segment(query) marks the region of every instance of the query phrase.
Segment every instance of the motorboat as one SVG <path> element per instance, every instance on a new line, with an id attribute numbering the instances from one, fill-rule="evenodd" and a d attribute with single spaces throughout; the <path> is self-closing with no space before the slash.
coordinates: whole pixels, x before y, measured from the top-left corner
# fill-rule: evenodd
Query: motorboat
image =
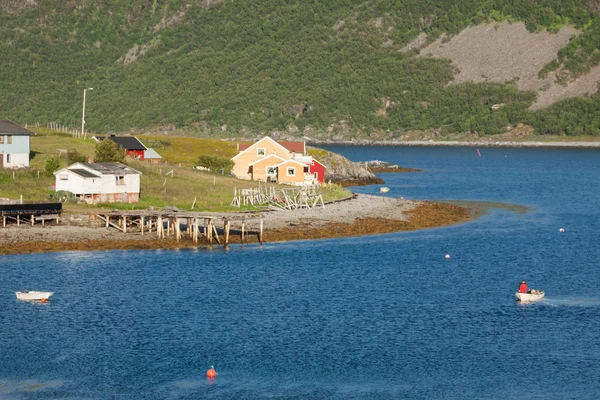
<path id="1" fill-rule="evenodd" d="M 381 187 L 380 189 L 380 193 L 385 193 L 389 192 L 390 189 L 387 187 Z"/>
<path id="2" fill-rule="evenodd" d="M 16 292 L 16 296 L 18 300 L 29 301 L 39 301 L 44 302 L 48 300 L 55 292 L 43 291 L 33 291 L 25 290 L 22 292 Z"/>
<path id="3" fill-rule="evenodd" d="M 527 293 L 523 293 L 517 292 L 515 294 L 519 301 L 524 302 L 533 302 L 541 300 L 545 295 L 545 292 L 538 290 L 532 290 Z"/>

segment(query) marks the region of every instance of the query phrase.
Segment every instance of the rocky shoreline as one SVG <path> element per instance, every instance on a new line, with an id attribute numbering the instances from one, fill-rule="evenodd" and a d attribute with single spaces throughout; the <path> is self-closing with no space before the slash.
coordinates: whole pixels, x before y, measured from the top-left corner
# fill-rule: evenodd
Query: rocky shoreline
<path id="1" fill-rule="evenodd" d="M 351 199 L 326 205 L 325 208 L 268 211 L 264 213 L 264 242 L 271 242 L 360 236 L 440 227 L 465 222 L 477 215 L 468 206 L 437 202 L 405 200 L 379 196 L 355 195 Z M 18 227 L 13 225 L 0 229 L 0 255 L 60 251 L 89 250 L 116 250 L 193 248 L 207 245 L 207 243 L 194 244 L 189 238 L 178 242 L 170 239 L 158 239 L 156 234 L 124 233 L 117 231 L 112 228 L 68 225 L 58 225 L 34 226 L 22 225 Z M 258 243 L 258 221 L 254 225 L 248 224 L 244 243 Z M 230 243 L 240 243 L 241 235 L 233 230 L 230 239 Z"/>

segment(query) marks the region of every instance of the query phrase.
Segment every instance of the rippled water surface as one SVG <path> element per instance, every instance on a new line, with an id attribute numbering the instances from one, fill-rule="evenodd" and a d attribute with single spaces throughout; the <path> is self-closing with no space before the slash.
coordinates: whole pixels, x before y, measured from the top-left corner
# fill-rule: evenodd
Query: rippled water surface
<path id="1" fill-rule="evenodd" d="M 380 159 L 423 170 L 419 173 L 382 175 L 391 196 L 421 199 L 451 199 L 514 203 L 528 207 L 525 214 L 494 208 L 476 221 L 448 228 L 357 238 L 245 246 L 222 250 L 73 252 L 0 257 L 0 399 L 196 399 L 200 398 L 355 399 L 596 399 L 600 397 L 600 317 L 600 215 L 600 150 L 482 149 L 480 158 L 475 149 L 336 147 L 338 151 L 356 161 Z M 516 304 L 514 293 L 520 279 L 527 279 L 532 287 L 546 290 L 547 299 L 535 305 Z M 56 291 L 51 304 L 18 303 L 13 292 L 25 288 Z M 218 372 L 217 380 L 207 381 L 204 372 L 213 364 Z M 377 194 L 379 186 L 356 188 L 359 192 Z"/>

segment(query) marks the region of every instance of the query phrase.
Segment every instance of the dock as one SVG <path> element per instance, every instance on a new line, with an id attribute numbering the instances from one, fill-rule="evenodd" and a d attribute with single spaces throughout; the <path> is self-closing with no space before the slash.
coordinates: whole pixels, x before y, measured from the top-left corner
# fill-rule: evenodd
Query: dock
<path id="1" fill-rule="evenodd" d="M 138 232 L 142 235 L 149 234 L 155 234 L 159 238 L 174 238 L 178 241 L 186 238 L 191 239 L 194 243 L 198 243 L 201 237 L 205 238 L 211 246 L 215 242 L 225 247 L 229 246 L 232 228 L 239 228 L 241 243 L 245 243 L 249 234 L 256 234 L 261 245 L 263 244 L 263 237 L 264 219 L 262 214 L 253 214 L 230 216 L 204 215 L 200 213 L 187 212 L 123 211 L 108 211 L 92 213 L 92 219 L 96 219 L 108 229 L 113 228 L 125 233 L 132 232 Z M 249 223 L 258 224 L 258 230 L 251 231 L 247 228 Z M 218 227 L 222 224 L 223 238 L 220 237 Z"/>
<path id="2" fill-rule="evenodd" d="M 34 225 L 37 222 L 41 222 L 43 226 L 46 221 L 55 221 L 58 225 L 62 209 L 62 203 L 20 203 L 6 204 L 0 204 L 0 214 L 2 221 L 2 227 L 6 227 L 7 224 L 14 223 L 19 227 L 22 223 Z"/>

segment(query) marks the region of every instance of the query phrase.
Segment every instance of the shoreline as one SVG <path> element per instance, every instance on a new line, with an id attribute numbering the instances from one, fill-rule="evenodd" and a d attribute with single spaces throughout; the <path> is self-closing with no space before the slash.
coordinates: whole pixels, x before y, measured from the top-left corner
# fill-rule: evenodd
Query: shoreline
<path id="1" fill-rule="evenodd" d="M 432 140 L 412 141 L 397 141 L 393 140 L 387 141 L 356 140 L 338 141 L 323 140 L 323 141 L 307 140 L 307 145 L 313 146 L 324 145 L 351 146 L 378 146 L 401 147 L 475 147 L 488 148 L 492 147 L 503 148 L 575 148 L 596 149 L 600 148 L 600 141 L 592 141 L 588 142 L 580 141 L 556 141 L 550 142 L 528 141 L 497 141 L 493 140 L 485 141 L 436 141 Z"/>
<path id="2" fill-rule="evenodd" d="M 264 211 L 264 243 L 270 243 L 288 241 L 352 237 L 436 228 L 464 223 L 481 215 L 481 210 L 465 204 L 453 204 L 449 202 L 440 202 L 405 200 L 380 196 L 358 194 L 347 200 L 328 204 L 324 208 Z M 110 228 L 64 225 L 29 226 L 23 225 L 0 228 L 0 255 L 70 251 L 172 249 L 208 247 L 208 243 L 200 241 L 197 245 L 190 239 L 159 239 L 154 232 L 143 236 L 139 232 L 123 233 Z M 248 223 L 244 244 L 258 243 L 258 227 Z M 232 230 L 230 244 L 241 244 L 241 236 L 239 231 Z"/>

